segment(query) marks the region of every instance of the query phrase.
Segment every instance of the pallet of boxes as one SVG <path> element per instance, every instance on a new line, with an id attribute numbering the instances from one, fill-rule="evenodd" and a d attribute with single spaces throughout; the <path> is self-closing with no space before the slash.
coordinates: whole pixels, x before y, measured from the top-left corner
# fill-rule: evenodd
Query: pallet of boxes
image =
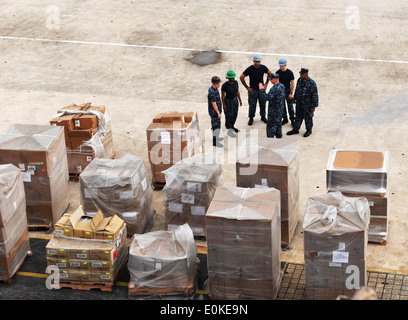
<path id="1" fill-rule="evenodd" d="M 116 216 L 105 218 L 100 210 L 93 216 L 86 215 L 80 206 L 76 211 L 71 214 L 65 213 L 55 226 L 53 237 L 46 246 L 46 254 L 47 266 L 57 268 L 59 277 L 59 286 L 57 289 L 64 287 L 81 290 L 85 290 L 98 289 L 102 291 L 112 291 L 117 281 L 127 262 L 128 252 L 126 226 L 123 220 Z"/>
<path id="2" fill-rule="evenodd" d="M 21 170 L 26 202 L 26 210 L 29 227 L 34 228 L 40 227 L 45 228 L 51 228 L 66 210 L 69 205 L 69 180 L 67 160 L 64 138 L 64 132 L 62 127 L 52 127 L 45 125 L 14 124 L 10 126 L 0 137 L 0 164 L 12 164 Z"/>
<path id="3" fill-rule="evenodd" d="M 238 148 L 236 166 L 236 183 L 238 187 L 253 188 L 265 188 L 272 187 L 278 189 L 281 194 L 281 227 L 282 247 L 287 248 L 290 244 L 294 236 L 299 220 L 299 170 L 298 141 L 289 141 L 274 139 L 253 137 L 249 137 L 242 142 Z"/>
<path id="4" fill-rule="evenodd" d="M 142 234 L 137 234 L 133 235 L 129 249 L 129 253 L 128 268 L 130 276 L 128 291 L 129 298 L 136 299 L 160 299 L 164 300 L 168 299 L 189 300 L 193 299 L 196 292 L 197 282 L 197 274 L 199 262 L 197 255 L 197 249 L 192 230 L 188 224 L 184 224 L 171 231 L 155 231 Z"/>
<path id="5" fill-rule="evenodd" d="M 241 299 L 272 300 L 276 298 L 282 278 L 280 263 L 281 240 L 280 209 L 280 191 L 274 188 L 244 188 L 232 186 L 219 186 L 216 191 L 206 214 L 206 229 L 208 278 L 210 299 L 217 300 L 236 300 Z"/>
<path id="6" fill-rule="evenodd" d="M 50 122 L 51 126 L 61 126 L 64 128 L 68 168 L 71 178 L 77 179 L 79 174 L 83 171 L 92 160 L 96 158 L 115 158 L 110 116 L 105 106 L 92 106 L 90 102 L 79 105 L 73 104 L 62 108 L 57 111 L 58 112 Z"/>
<path id="7" fill-rule="evenodd" d="M 165 228 L 168 230 L 173 230 L 179 226 L 188 223 L 193 231 L 195 237 L 205 237 L 205 215 L 210 204 L 217 187 L 223 184 L 223 171 L 215 153 L 210 153 L 206 154 L 199 154 L 181 160 L 168 169 L 164 171 L 166 183 L 163 189 L 165 217 Z"/>
<path id="8" fill-rule="evenodd" d="M 170 112 L 157 114 L 146 130 L 147 136 L 148 156 L 152 173 L 152 184 L 157 189 L 163 188 L 166 182 L 163 171 L 169 168 L 175 163 L 185 158 L 203 152 L 203 147 L 199 127 L 198 116 L 196 112 L 181 112 L 174 111 Z"/>
<path id="9" fill-rule="evenodd" d="M 352 298 L 356 291 L 367 284 L 366 264 L 368 233 L 368 226 L 370 222 L 370 208 L 366 197 L 347 197 L 338 191 L 309 198 L 306 205 L 303 224 L 304 242 L 304 250 L 306 293 L 306 300 L 334 300 L 341 296 Z"/>
<path id="10" fill-rule="evenodd" d="M 329 192 L 338 191 L 349 197 L 363 197 L 367 198 L 370 208 L 370 214 L 371 218 L 368 233 L 368 241 L 371 243 L 386 244 L 388 233 L 388 177 L 389 155 L 389 151 L 356 150 L 331 149 L 327 165 L 326 178 L 327 188 Z"/>
<path id="11" fill-rule="evenodd" d="M 24 185 L 22 179 L 22 174 L 20 169 L 11 164 L 0 165 L 0 282 L 10 284 L 12 279 L 15 274 L 23 264 L 27 256 L 31 253 L 30 248 L 29 234 L 27 226 L 26 205 L 25 200 Z"/>
<path id="12" fill-rule="evenodd" d="M 127 154 L 121 158 L 111 159 L 94 159 L 79 176 L 80 192 L 80 200 L 84 211 L 88 214 L 93 215 L 100 209 L 108 217 L 117 215 L 126 222 L 128 236 L 131 236 L 136 233 L 143 233 L 150 229 L 154 224 L 156 213 L 154 206 L 153 191 L 149 182 L 148 184 L 146 169 L 143 160 L 136 156 Z"/>

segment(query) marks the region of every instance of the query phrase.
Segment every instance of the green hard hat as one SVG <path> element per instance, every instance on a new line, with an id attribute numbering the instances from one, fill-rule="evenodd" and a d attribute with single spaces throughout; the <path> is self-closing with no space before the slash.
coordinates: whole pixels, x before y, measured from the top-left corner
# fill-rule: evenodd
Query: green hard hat
<path id="1" fill-rule="evenodd" d="M 233 70 L 229 70 L 226 75 L 226 78 L 235 78 L 236 76 L 235 72 Z"/>

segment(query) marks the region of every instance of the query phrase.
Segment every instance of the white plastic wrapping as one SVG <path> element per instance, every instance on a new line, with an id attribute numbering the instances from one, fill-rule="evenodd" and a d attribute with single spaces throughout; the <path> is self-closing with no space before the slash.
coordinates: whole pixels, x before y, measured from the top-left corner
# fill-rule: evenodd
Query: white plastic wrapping
<path id="1" fill-rule="evenodd" d="M 209 291 L 211 299 L 233 300 L 242 299 L 272 300 L 276 298 L 281 279 L 280 266 L 281 237 L 280 230 L 280 191 L 274 188 L 244 188 L 228 186 L 219 186 L 216 192 L 206 215 L 207 247 L 207 259 L 209 283 Z"/>
<path id="2" fill-rule="evenodd" d="M 359 287 L 366 285 L 366 250 L 368 238 L 368 228 L 370 220 L 370 209 L 367 199 L 363 197 L 346 197 L 340 192 L 331 192 L 324 195 L 309 198 L 306 205 L 303 224 L 306 289 L 306 295 L 308 299 L 334 299 L 339 295 L 351 296 Z M 350 273 L 353 281 L 351 285 Z"/>
<path id="3" fill-rule="evenodd" d="M 195 236 L 205 236 L 205 215 L 217 187 L 223 184 L 223 170 L 215 153 L 209 153 L 205 154 L 200 154 L 186 158 L 178 162 L 168 169 L 164 171 L 166 183 L 163 189 L 165 213 L 165 222 L 167 230 L 172 230 L 180 225 L 188 223 L 192 229 Z"/>
<path id="4" fill-rule="evenodd" d="M 115 159 L 94 159 L 85 169 L 80 175 L 80 197 L 83 210 L 88 214 L 94 214 L 99 208 L 106 217 L 117 215 L 124 220 L 127 226 L 128 235 L 146 232 L 154 223 L 156 215 L 153 199 L 153 191 L 150 184 L 147 180 L 145 167 L 143 161 L 136 156 L 128 154 L 121 158 Z"/>
<path id="5" fill-rule="evenodd" d="M 130 276 L 129 287 L 129 295 L 139 296 L 141 292 L 152 296 L 171 295 L 175 292 L 189 292 L 194 288 L 197 272 L 197 250 L 192 231 L 188 224 L 184 224 L 171 231 L 157 231 L 133 235 L 129 249 L 129 255 L 128 268 Z"/>
<path id="6" fill-rule="evenodd" d="M 389 151 L 357 150 L 331 149 L 326 170 L 326 180 L 328 191 L 339 191 L 343 193 L 356 194 L 366 194 L 383 196 L 387 193 L 388 181 Z"/>

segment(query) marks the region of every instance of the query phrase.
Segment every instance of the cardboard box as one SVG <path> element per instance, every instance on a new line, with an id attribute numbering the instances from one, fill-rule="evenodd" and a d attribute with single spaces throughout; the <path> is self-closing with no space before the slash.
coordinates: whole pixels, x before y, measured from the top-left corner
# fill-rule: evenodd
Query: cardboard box
<path id="1" fill-rule="evenodd" d="M 355 281 L 361 281 L 354 284 L 361 287 L 366 285 L 366 259 L 368 235 L 368 228 L 370 220 L 370 209 L 366 198 L 358 198 L 346 197 L 339 192 L 333 192 L 328 194 L 309 198 L 306 206 L 303 225 L 305 273 L 307 299 L 335 299 L 339 292 L 350 297 L 354 294 L 355 288 L 347 287 L 347 280 L 351 273 L 351 267 Z"/>
<path id="2" fill-rule="evenodd" d="M 277 294 L 281 279 L 280 266 L 281 237 L 280 230 L 280 191 L 274 188 L 246 188 L 227 186 L 219 186 L 216 191 L 210 206 L 206 214 L 206 223 L 207 257 L 210 291 L 210 298 L 215 299 L 275 299 Z"/>
<path id="3" fill-rule="evenodd" d="M 99 209 L 95 215 L 96 216 L 91 216 L 84 214 L 81 207 L 76 211 L 69 217 L 71 222 L 74 227 L 74 237 L 80 238 L 95 239 L 95 231 L 98 225 L 102 222 L 104 218 L 102 213 Z"/>
<path id="4" fill-rule="evenodd" d="M 67 191 L 69 187 L 69 180 L 64 138 L 63 128 L 58 126 L 50 126 L 17 124 L 9 127 L 0 137 L 0 164 L 6 163 L 12 164 L 21 170 L 21 174 L 24 185 L 26 200 L 28 225 L 51 225 L 56 222 L 63 213 L 69 204 L 69 194 Z"/>
<path id="5" fill-rule="evenodd" d="M 77 114 L 76 116 L 75 114 L 73 120 L 74 124 L 74 128 L 69 129 L 71 130 L 76 129 L 94 129 L 98 127 L 98 119 L 96 115 L 81 114 Z"/>
<path id="6" fill-rule="evenodd" d="M 281 194 L 281 234 L 283 243 L 290 244 L 292 240 L 299 221 L 299 174 L 298 141 L 289 141 L 265 138 L 259 138 L 255 140 L 251 138 L 246 138 L 239 147 L 236 165 L 236 180 L 237 186 L 247 188 L 260 188 L 271 187 L 280 190 Z"/>
<path id="7" fill-rule="evenodd" d="M 326 170 L 326 181 L 328 192 L 339 191 L 343 193 L 354 194 L 366 194 L 382 196 L 386 195 L 388 184 L 389 151 L 348 150 L 338 149 L 331 149 Z"/>
<path id="8" fill-rule="evenodd" d="M 116 214 L 115 216 L 111 217 L 104 218 L 96 227 L 94 232 L 95 236 L 95 239 L 99 239 L 114 240 L 120 237 L 120 233 L 124 227 L 124 220 L 120 219 Z"/>
<path id="9" fill-rule="evenodd" d="M 30 250 L 30 244 L 29 233 L 27 228 L 22 235 L 21 235 L 11 251 L 8 255 L 0 254 L 0 280 L 8 280 L 12 278 L 16 272 L 17 272 L 24 262 Z"/>

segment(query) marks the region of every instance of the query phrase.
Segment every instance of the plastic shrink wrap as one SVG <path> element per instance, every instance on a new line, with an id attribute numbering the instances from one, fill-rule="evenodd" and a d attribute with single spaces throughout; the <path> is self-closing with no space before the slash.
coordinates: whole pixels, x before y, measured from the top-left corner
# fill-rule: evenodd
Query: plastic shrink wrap
<path id="1" fill-rule="evenodd" d="M 278 189 L 281 193 L 281 228 L 282 244 L 288 245 L 292 241 L 297 226 L 299 222 L 299 170 L 298 141 L 290 141 L 266 138 L 251 137 L 250 136 L 239 145 L 236 164 L 236 176 L 237 186 L 241 187 L 260 188 L 272 187 Z"/>
<path id="2" fill-rule="evenodd" d="M 146 130 L 149 162 L 151 167 L 152 175 L 152 182 L 155 187 L 162 187 L 166 182 L 163 171 L 167 169 L 180 160 L 203 152 L 203 148 L 199 125 L 198 116 L 196 112 L 182 112 L 172 111 L 170 112 L 157 114 Z"/>
<path id="3" fill-rule="evenodd" d="M 363 197 L 359 198 L 347 197 L 340 192 L 333 192 L 323 195 L 309 198 L 306 205 L 303 224 L 304 238 L 304 249 L 306 292 L 306 299 L 326 300 L 335 299 L 340 295 L 352 296 L 356 290 L 366 285 L 366 252 L 368 237 L 368 227 L 370 220 L 370 209 L 367 199 Z"/>
<path id="4" fill-rule="evenodd" d="M 130 276 L 129 287 L 129 296 L 139 297 L 160 298 L 183 297 L 189 297 L 194 294 L 198 263 L 197 250 L 192 231 L 188 224 L 184 224 L 171 231 L 157 231 L 133 235 L 129 249 L 129 255 L 128 268 Z"/>
<path id="5" fill-rule="evenodd" d="M 216 191 L 206 215 L 208 280 L 210 298 L 215 300 L 224 299 L 232 300 L 243 299 L 271 300 L 276 298 L 281 279 L 280 258 L 281 243 L 280 224 L 280 191 L 274 188 L 246 188 L 227 186 L 219 186 Z"/>
<path id="6" fill-rule="evenodd" d="M 329 156 L 326 173 L 327 187 L 329 192 L 334 191 L 341 191 L 345 196 L 354 197 L 366 197 L 369 202 L 371 212 L 371 218 L 368 233 L 368 242 L 383 243 L 388 239 L 388 199 L 389 177 L 388 173 L 389 161 L 389 151 L 354 150 L 332 149 Z"/>
<path id="7" fill-rule="evenodd" d="M 179 226 L 188 223 L 192 230 L 195 236 L 205 236 L 205 214 L 210 204 L 217 187 L 223 184 L 223 171 L 221 166 L 215 153 L 208 153 L 206 154 L 200 154 L 181 160 L 168 169 L 164 171 L 166 183 L 163 189 L 165 216 L 165 225 L 167 230 L 173 230 Z"/>
<path id="8" fill-rule="evenodd" d="M 24 262 L 24 261 L 30 250 L 29 235 L 27 227 L 26 205 L 25 200 L 24 186 L 21 175 L 21 170 L 11 164 L 0 165 L 0 280 L 10 280 Z"/>
<path id="9" fill-rule="evenodd" d="M 96 213 L 99 208 L 106 217 L 117 215 L 124 220 L 127 226 L 128 235 L 131 236 L 136 233 L 144 233 L 154 224 L 156 213 L 153 200 L 153 191 L 151 186 L 146 177 L 146 169 L 142 160 L 136 156 L 128 154 L 121 158 L 115 159 L 94 159 L 79 176 L 80 190 L 80 199 L 84 212 L 91 214 Z"/>
<path id="10" fill-rule="evenodd" d="M 39 125 L 16 124 L 9 127 L 0 137 L 0 164 L 12 164 L 21 170 L 22 178 L 24 184 L 26 203 L 26 211 L 29 226 L 52 226 L 66 210 L 69 204 L 69 178 L 67 160 L 65 149 L 64 134 L 63 128 Z"/>

